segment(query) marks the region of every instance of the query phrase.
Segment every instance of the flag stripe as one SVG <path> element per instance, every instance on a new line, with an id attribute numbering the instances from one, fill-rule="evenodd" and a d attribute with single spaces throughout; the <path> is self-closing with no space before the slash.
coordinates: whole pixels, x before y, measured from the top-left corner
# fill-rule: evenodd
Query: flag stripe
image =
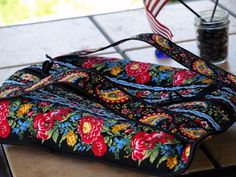
<path id="1" fill-rule="evenodd" d="M 153 7 L 148 7 L 148 10 L 153 13 L 155 13 L 153 12 L 159 10 L 155 8 L 161 3 L 158 3 L 162 0 L 155 0 L 157 1 L 152 1 L 155 3 L 151 6 Z"/>
<path id="2" fill-rule="evenodd" d="M 159 13 L 163 7 L 168 1 L 164 0 L 161 1 L 163 2 L 159 4 L 161 5 L 157 8 L 156 6 L 156 11 L 157 9 L 156 13 L 155 11 L 152 13 L 155 18 L 156 18 Z"/>
<path id="3" fill-rule="evenodd" d="M 155 1 L 151 0 L 150 0 L 149 5 L 148 7 L 147 5 L 147 9 L 151 11 L 151 9 L 155 3 Z M 158 2 L 160 0 L 155 0 Z"/>
<path id="4" fill-rule="evenodd" d="M 157 33 L 158 30 L 160 34 L 160 32 L 161 32 L 163 36 L 167 37 L 168 38 L 172 38 L 173 36 L 173 35 L 169 29 L 163 25 L 158 21 L 148 12 L 146 12 L 147 16 L 149 20 L 150 25 L 153 26 L 154 29 L 157 29 L 153 32 Z"/>
<path id="5" fill-rule="evenodd" d="M 159 28 L 150 22 L 150 24 L 154 33 L 160 34 L 165 37 L 170 39 L 171 37 L 172 36 L 168 36 L 170 35 L 164 32 L 162 32 L 164 31 L 159 29 L 161 28 Z"/>
<path id="6" fill-rule="evenodd" d="M 152 20 L 152 24 L 153 23 L 160 28 L 163 29 L 163 30 L 171 35 L 172 35 L 172 34 L 168 28 L 160 23 L 157 19 L 154 18 L 156 17 L 152 17 L 154 16 L 150 13 L 148 12 L 146 13 L 150 16 L 148 17 Z"/>
<path id="7" fill-rule="evenodd" d="M 169 0 L 144 0 L 145 10 L 146 8 L 146 14 L 149 21 L 149 23 L 153 32 L 156 33 L 158 33 L 170 39 L 174 36 L 173 35 L 169 29 L 158 21 L 157 18 L 156 18 L 160 11 L 163 7 Z"/>
<path id="8" fill-rule="evenodd" d="M 153 20 L 156 22 L 156 20 L 154 20 L 152 16 L 148 13 L 147 14 L 147 15 L 149 19 L 150 26 L 152 27 L 153 31 L 153 32 L 158 33 L 159 33 L 164 36 L 168 38 L 169 38 L 169 33 L 165 31 L 166 30 L 161 28 L 163 27 L 159 27 L 158 24 L 159 23 L 154 23 Z"/>
<path id="9" fill-rule="evenodd" d="M 160 0 L 159 2 L 152 11 L 153 16 L 156 17 L 157 15 L 163 7 L 167 1 L 165 0 Z"/>

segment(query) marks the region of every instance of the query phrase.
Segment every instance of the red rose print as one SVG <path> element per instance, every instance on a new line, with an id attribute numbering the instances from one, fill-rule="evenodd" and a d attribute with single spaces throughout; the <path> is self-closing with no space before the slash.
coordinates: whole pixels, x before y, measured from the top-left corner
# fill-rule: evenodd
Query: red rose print
<path id="1" fill-rule="evenodd" d="M 102 118 L 98 117 L 90 116 L 85 116 L 81 118 L 78 126 L 78 130 L 84 143 L 87 144 L 91 144 L 97 140 L 97 139 L 100 135 L 102 128 L 103 122 Z"/>
<path id="2" fill-rule="evenodd" d="M 50 105 L 50 102 L 41 102 L 40 101 L 39 106 L 46 106 Z"/>
<path id="3" fill-rule="evenodd" d="M 147 72 L 144 73 L 136 75 L 135 80 L 136 78 L 136 83 L 143 84 L 149 82 L 151 78 L 150 74 Z"/>
<path id="4" fill-rule="evenodd" d="M 165 91 L 163 91 L 160 96 L 162 98 L 167 98 L 169 96 L 169 92 Z"/>
<path id="5" fill-rule="evenodd" d="M 34 119 L 34 129 L 35 129 L 39 130 L 37 132 L 37 138 L 44 140 L 47 140 L 48 138 L 47 131 L 51 129 L 52 128 L 54 124 L 53 125 L 53 121 L 52 117 L 50 117 L 48 113 L 40 113 L 36 115 Z"/>
<path id="6" fill-rule="evenodd" d="M 10 126 L 7 120 L 5 119 L 1 120 L 0 121 L 0 138 L 7 138 L 9 136 L 10 132 Z"/>
<path id="7" fill-rule="evenodd" d="M 121 113 L 124 114 L 128 114 L 128 109 L 125 108 L 121 110 Z"/>
<path id="8" fill-rule="evenodd" d="M 207 122 L 208 121 L 204 121 L 197 119 L 196 118 L 195 122 L 202 126 L 202 127 L 206 129 L 210 127 L 209 126 Z"/>
<path id="9" fill-rule="evenodd" d="M 146 149 L 147 150 L 152 149 L 154 147 L 155 143 L 154 138 L 153 139 L 152 134 L 149 134 L 145 132 L 138 132 L 132 139 L 130 147 L 134 149 L 132 152 L 132 159 L 136 161 L 137 160 L 144 160 L 145 156 Z"/>
<path id="10" fill-rule="evenodd" d="M 101 134 L 100 137 L 99 135 L 94 143 L 93 141 L 92 147 L 92 151 L 95 156 L 99 156 L 100 157 L 104 155 L 107 151 L 107 146 L 105 142 L 104 138 Z"/>
<path id="11" fill-rule="evenodd" d="M 0 120 L 5 120 L 9 112 L 9 108 L 10 102 L 9 100 L 2 100 L 4 101 L 0 101 Z"/>
<path id="12" fill-rule="evenodd" d="M 38 139 L 47 140 L 48 138 L 48 136 L 47 131 L 49 131 L 45 129 L 44 131 L 44 129 L 40 129 L 39 131 L 38 129 L 37 136 Z"/>
<path id="13" fill-rule="evenodd" d="M 131 62 L 127 64 L 126 67 L 126 71 L 129 77 L 130 76 L 137 76 L 138 74 L 142 74 L 147 72 L 150 66 L 150 65 L 146 63 L 136 62 Z"/>
<path id="14" fill-rule="evenodd" d="M 47 132 L 54 126 L 54 121 L 59 121 L 63 120 L 63 115 L 67 115 L 71 109 L 69 108 L 62 108 L 57 110 L 56 110 L 46 113 L 40 113 L 35 116 L 34 121 L 34 126 L 33 124 L 34 129 L 37 129 L 37 137 L 38 139 L 47 140 L 48 138 Z"/>
<path id="15" fill-rule="evenodd" d="M 158 132 L 155 132 L 151 133 L 151 135 L 154 139 L 155 142 L 162 143 L 162 144 L 170 142 L 173 140 L 174 136 L 170 134 L 168 134 L 166 133 L 161 131 L 157 133 Z"/>
<path id="16" fill-rule="evenodd" d="M 152 92 L 148 91 L 138 91 L 136 94 L 137 97 L 144 97 L 150 94 Z"/>
<path id="17" fill-rule="evenodd" d="M 186 95 L 190 93 L 191 93 L 192 90 L 188 89 L 189 90 L 185 90 L 178 92 L 182 95 Z"/>
<path id="18" fill-rule="evenodd" d="M 66 115 L 73 109 L 69 108 L 63 108 L 59 109 L 49 112 L 49 116 L 54 118 L 52 119 L 55 120 L 59 121 L 63 120 L 63 117 L 61 116 Z"/>
<path id="19" fill-rule="evenodd" d="M 6 118 L 9 112 L 9 108 L 10 102 L 9 100 L 2 100 L 4 101 L 0 101 L 0 138 L 7 138 L 9 136 L 10 132 L 10 126 L 7 119 Z"/>
<path id="20" fill-rule="evenodd" d="M 144 160 L 145 158 L 145 150 L 140 151 L 136 150 L 133 150 L 132 153 L 132 159 L 136 161 L 139 160 Z"/>
<path id="21" fill-rule="evenodd" d="M 184 163 L 187 163 L 190 155 L 190 151 L 191 145 L 188 144 L 184 149 L 182 153 L 182 159 Z"/>
<path id="22" fill-rule="evenodd" d="M 196 75 L 196 73 L 188 70 L 181 70 L 177 72 L 174 74 L 173 80 L 173 84 L 174 86 L 181 85 L 186 83 L 186 80 L 190 79 Z"/>
<path id="23" fill-rule="evenodd" d="M 82 67 L 87 68 L 94 68 L 95 66 L 93 65 L 98 64 L 100 64 L 104 62 L 105 60 L 106 59 L 98 58 L 91 58 L 87 60 L 85 60 L 87 61 L 82 64 Z"/>

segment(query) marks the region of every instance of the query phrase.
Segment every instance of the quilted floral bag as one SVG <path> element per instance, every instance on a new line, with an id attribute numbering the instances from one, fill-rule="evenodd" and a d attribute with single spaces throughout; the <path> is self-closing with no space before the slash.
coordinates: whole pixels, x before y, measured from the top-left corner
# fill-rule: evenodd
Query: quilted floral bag
<path id="1" fill-rule="evenodd" d="M 228 129 L 235 122 L 236 96 L 235 88 L 236 80 L 235 76 L 205 61 L 161 36 L 156 34 L 142 34 L 119 41 L 109 46 L 95 50 L 86 50 L 57 57 L 43 63 L 31 66 L 18 71 L 5 81 L 0 90 L 0 144 L 32 144 L 47 147 L 53 151 L 91 158 L 122 165 L 163 176 L 172 176 L 184 172 L 190 165 L 196 148 L 201 142 Z M 90 55 L 93 53 L 122 43 L 128 40 L 136 40 L 145 41 L 168 55 L 188 69 L 182 69 L 166 66 L 132 61 L 125 59 L 107 58 Z"/>

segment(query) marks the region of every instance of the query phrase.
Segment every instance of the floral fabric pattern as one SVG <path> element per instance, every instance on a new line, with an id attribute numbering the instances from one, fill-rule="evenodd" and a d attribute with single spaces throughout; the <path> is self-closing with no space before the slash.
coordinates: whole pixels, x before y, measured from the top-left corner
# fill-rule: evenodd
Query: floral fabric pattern
<path id="1" fill-rule="evenodd" d="M 16 144 L 26 140 L 31 144 L 37 142 L 56 151 L 68 152 L 72 154 L 106 160 L 128 166 L 139 168 L 145 171 L 153 172 L 158 175 L 174 175 L 179 174 L 186 170 L 190 163 L 197 144 L 208 137 L 221 132 L 228 128 L 235 122 L 236 102 L 236 88 L 231 84 L 235 83 L 235 76 L 225 72 L 211 64 L 206 63 L 197 57 L 174 44 L 161 36 L 146 34 L 134 38 L 148 42 L 191 69 L 190 70 L 133 61 L 93 56 L 75 56 L 82 54 L 89 54 L 96 50 L 75 53 L 69 57 L 65 56 L 56 58 L 48 76 L 42 73 L 42 64 L 34 65 L 16 72 L 6 81 L 0 89 L 0 143 L 11 144 L 13 139 Z"/>
<path id="2" fill-rule="evenodd" d="M 180 170 L 185 163 L 186 165 L 191 154 L 185 155 L 184 147 L 191 146 L 180 141 L 179 141 L 172 135 L 143 126 L 137 126 L 133 123 L 125 120 L 120 121 L 115 119 L 104 118 L 93 115 L 87 113 L 83 113 L 73 109 L 65 107 L 55 103 L 43 102 L 38 102 L 33 99 L 27 99 L 17 98 L 10 101 L 7 99 L 9 112 L 8 114 L 9 128 L 14 136 L 18 136 L 18 142 L 19 141 L 29 134 L 32 138 L 34 137 L 43 143 L 50 142 L 56 143 L 60 146 L 68 146 L 72 152 L 79 152 L 88 153 L 91 151 L 94 156 L 98 158 L 109 155 L 113 157 L 116 160 L 123 158 L 120 153 L 126 151 L 125 158 L 129 158 L 141 165 L 143 163 L 156 163 L 157 165 L 166 164 L 166 170 Z M 15 113 L 26 104 L 30 104 L 31 108 L 28 113 L 18 117 Z M 175 158 L 177 163 L 173 163 L 170 167 L 170 159 Z M 1 105 L 5 106 L 3 102 Z M 10 118 L 9 115 L 13 115 Z"/>

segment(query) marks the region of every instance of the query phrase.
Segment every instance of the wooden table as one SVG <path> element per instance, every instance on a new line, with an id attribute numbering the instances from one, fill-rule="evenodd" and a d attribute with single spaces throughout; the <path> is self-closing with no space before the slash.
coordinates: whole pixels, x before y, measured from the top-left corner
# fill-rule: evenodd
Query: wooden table
<path id="1" fill-rule="evenodd" d="M 141 33 L 151 32 L 143 9 L 134 10 L 76 18 L 58 20 L 39 23 L 13 26 L 0 28 L 0 83 L 20 68 L 44 61 L 46 53 L 52 56 L 59 55 L 80 49 L 93 48 L 109 44 L 117 40 Z M 17 146 L 9 145 L 4 145 L 0 147 L 0 177 L 78 177 L 88 177 L 92 176 L 101 177 L 111 176 L 116 177 L 145 177 L 150 175 L 96 162 L 89 161 L 63 156 L 53 154 L 43 150 L 32 147 L 21 145 Z M 175 36 L 173 40 L 183 47 L 197 54 L 197 50 L 195 38 L 195 33 L 193 25 L 193 15 L 180 4 L 173 3 L 166 6 L 160 15 L 160 19 L 168 26 L 170 27 Z M 226 132 L 204 143 L 205 146 L 214 157 L 215 160 L 223 167 L 229 167 L 224 171 L 230 173 L 236 170 L 235 166 L 236 164 L 236 124 Z M 155 49 L 140 42 L 129 42 L 108 50 L 100 54 L 106 56 L 112 56 L 120 58 L 128 58 L 132 60 L 182 67 L 171 59 L 156 59 L 154 53 Z M 228 62 L 220 66 L 236 75 L 236 3 L 232 0 L 223 0 L 219 7 L 230 11 L 230 30 L 229 53 Z M 214 166 L 201 149 L 198 149 L 194 159 L 187 173 L 212 169 L 214 169 Z M 188 4 L 194 9 L 203 10 L 212 8 L 214 4 L 209 0 L 200 0 L 196 1 L 189 1 Z M 214 170 L 215 177 L 223 172 L 221 167 L 220 170 Z M 194 173 L 195 177 L 199 174 Z M 213 172 L 210 170 L 208 174 Z M 208 172 L 204 171 L 205 175 Z"/>

